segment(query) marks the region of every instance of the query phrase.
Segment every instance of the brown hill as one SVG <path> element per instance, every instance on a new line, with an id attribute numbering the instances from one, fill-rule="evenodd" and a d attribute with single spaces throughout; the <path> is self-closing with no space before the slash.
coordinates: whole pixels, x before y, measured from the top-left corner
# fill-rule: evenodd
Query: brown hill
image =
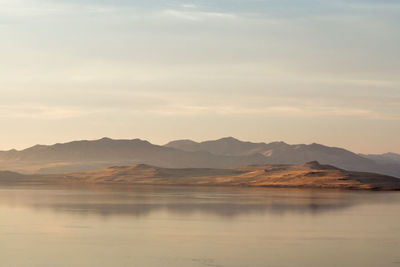
<path id="1" fill-rule="evenodd" d="M 140 165 L 129 167 L 114 167 L 103 170 L 79 173 L 75 173 L 64 176 L 64 181 L 70 183 L 111 183 L 136 184 L 190 185 L 237 186 L 276 187 L 325 188 L 350 189 L 400 190 L 400 179 L 388 176 L 370 173 L 354 172 L 347 171 L 328 165 L 322 165 L 315 161 L 300 165 L 255 165 L 229 169 L 198 169 L 194 168 L 176 169 L 161 168 L 147 165 Z"/>
<path id="2" fill-rule="evenodd" d="M 71 173 L 63 175 L 31 176 L 25 176 L 12 179 L 2 180 L 0 174 L 0 182 L 30 183 L 53 184 L 111 184 L 134 185 L 144 184 L 149 185 L 184 185 L 231 186 L 262 187 L 316 188 L 329 189 L 348 189 L 371 190 L 400 190 L 400 179 L 388 176 L 371 173 L 353 172 L 347 171 L 328 165 L 322 165 L 315 161 L 306 164 L 298 165 L 255 165 L 229 169 L 191 168 L 163 168 L 142 164 L 133 166 L 117 167 L 111 167 L 106 169 L 83 172 Z"/>

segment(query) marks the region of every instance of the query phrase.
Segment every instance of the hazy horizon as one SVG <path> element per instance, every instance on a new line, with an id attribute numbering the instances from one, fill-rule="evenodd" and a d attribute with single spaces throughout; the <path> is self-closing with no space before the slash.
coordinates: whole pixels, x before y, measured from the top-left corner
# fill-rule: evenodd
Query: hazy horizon
<path id="1" fill-rule="evenodd" d="M 400 153 L 400 33 L 400 2 L 392 0 L 335 0 L 329 1 L 297 0 L 293 1 L 219 0 L 190 1 L 78 0 L 0 0 L 0 74 L 0 126 L 0 150 L 21 149 L 38 144 L 50 144 L 86 139 L 96 139 L 106 136 L 116 139 L 141 138 L 160 145 L 175 139 L 209 140 L 229 136 L 254 142 L 283 141 L 290 144 L 315 143 L 344 148 L 359 153 Z"/>

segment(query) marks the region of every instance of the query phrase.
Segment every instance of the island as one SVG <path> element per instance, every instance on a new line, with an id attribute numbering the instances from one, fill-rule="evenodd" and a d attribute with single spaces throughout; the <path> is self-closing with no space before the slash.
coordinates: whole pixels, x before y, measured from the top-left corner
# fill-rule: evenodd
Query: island
<path id="1" fill-rule="evenodd" d="M 39 175 L 27 175 L 6 171 L 0 172 L 0 184 L 35 184 L 39 185 L 48 184 L 71 185 L 96 184 L 149 185 L 175 185 L 198 186 L 231 186 L 254 187 L 285 188 L 308 188 L 331 189 L 364 190 L 400 190 L 400 179 L 394 177 L 373 173 L 348 171 L 329 165 L 323 165 L 316 161 L 312 161 L 305 164 L 293 165 L 253 165 L 227 169 L 201 168 L 164 168 L 143 164 L 139 164 L 132 166 L 116 166 L 98 170 L 61 174 Z"/>

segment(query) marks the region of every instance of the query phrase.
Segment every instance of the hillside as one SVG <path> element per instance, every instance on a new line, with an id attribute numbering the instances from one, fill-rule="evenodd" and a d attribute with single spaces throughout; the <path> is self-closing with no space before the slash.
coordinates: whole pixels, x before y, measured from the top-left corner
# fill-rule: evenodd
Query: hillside
<path id="1" fill-rule="evenodd" d="M 194 168 L 186 169 L 172 169 L 162 168 L 146 165 L 140 165 L 129 167 L 114 167 L 102 170 L 80 173 L 74 173 L 64 176 L 65 182 L 70 183 L 105 183 L 140 184 L 185 185 L 232 186 L 277 187 L 312 188 L 360 189 L 389 190 L 400 190 L 400 179 L 396 178 L 372 173 L 352 172 L 347 171 L 328 165 L 322 165 L 315 161 L 300 165 L 270 165 L 248 166 L 229 169 L 198 169 Z"/>
<path id="2" fill-rule="evenodd" d="M 225 186 L 266 187 L 340 189 L 369 190 L 400 190 L 400 179 L 372 173 L 350 172 L 328 165 L 322 165 L 317 162 L 310 162 L 302 165 L 256 165 L 227 169 L 195 168 L 163 168 L 142 164 L 133 166 L 117 167 L 111 167 L 106 169 L 84 172 L 71 173 L 62 175 L 32 176 L 24 176 L 13 179 L 14 183 L 67 184 L 73 185 L 86 184 L 111 184 L 134 185 L 152 185 Z M 12 184 L 12 179 L 3 180 L 0 174 L 0 183 Z"/>

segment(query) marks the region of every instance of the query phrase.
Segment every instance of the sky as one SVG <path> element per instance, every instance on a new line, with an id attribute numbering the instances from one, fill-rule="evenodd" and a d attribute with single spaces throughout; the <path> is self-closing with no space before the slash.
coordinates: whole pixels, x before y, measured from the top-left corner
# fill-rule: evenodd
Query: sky
<path id="1" fill-rule="evenodd" d="M 212 0 L 196 1 L 160 0 L 0 0 L 0 151 L 14 148 L 21 149 L 34 145 L 104 137 L 133 139 L 140 138 L 160 145 L 175 139 L 191 139 L 199 141 L 230 136 L 245 140 L 266 142 L 283 141 L 292 144 L 316 142 L 331 146 L 343 147 L 359 153 L 400 152 L 400 2 L 396 0 Z"/>

